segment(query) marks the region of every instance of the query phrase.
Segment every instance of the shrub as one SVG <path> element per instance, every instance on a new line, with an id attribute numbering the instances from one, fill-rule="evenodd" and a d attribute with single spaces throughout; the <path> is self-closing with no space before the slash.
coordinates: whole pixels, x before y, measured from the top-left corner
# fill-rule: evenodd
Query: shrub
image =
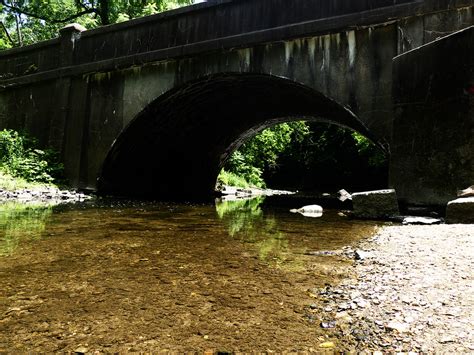
<path id="1" fill-rule="evenodd" d="M 59 161 L 59 157 L 57 153 L 51 149 L 42 150 L 37 148 L 38 144 L 37 140 L 26 135 L 22 135 L 13 130 L 4 130 L 0 132 L 0 168 L 15 177 L 22 178 L 30 182 L 48 183 L 52 183 L 56 181 L 62 176 L 63 166 Z"/>
<path id="2" fill-rule="evenodd" d="M 231 172 L 225 171 L 227 170 L 222 169 L 218 177 L 218 183 L 224 185 L 246 188 L 250 186 L 249 182 L 243 178 L 243 177 Z"/>

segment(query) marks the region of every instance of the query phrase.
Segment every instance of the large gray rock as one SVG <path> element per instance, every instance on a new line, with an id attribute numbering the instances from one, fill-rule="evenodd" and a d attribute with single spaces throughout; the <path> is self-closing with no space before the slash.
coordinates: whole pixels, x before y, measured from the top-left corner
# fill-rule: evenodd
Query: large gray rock
<path id="1" fill-rule="evenodd" d="M 353 193 L 352 196 L 354 216 L 360 218 L 386 218 L 395 215 L 399 215 L 398 201 L 395 190 L 391 189 L 387 189 L 385 190 L 380 190 L 361 192 Z"/>
<path id="2" fill-rule="evenodd" d="M 464 198 L 459 198 L 455 200 L 448 202 L 447 206 L 446 215 L 446 223 L 463 223 L 465 224 L 474 223 L 474 197 L 466 197 Z"/>
<path id="3" fill-rule="evenodd" d="M 457 196 L 460 197 L 469 197 L 474 196 L 474 185 L 473 185 L 463 190 L 459 190 L 457 193 Z"/>

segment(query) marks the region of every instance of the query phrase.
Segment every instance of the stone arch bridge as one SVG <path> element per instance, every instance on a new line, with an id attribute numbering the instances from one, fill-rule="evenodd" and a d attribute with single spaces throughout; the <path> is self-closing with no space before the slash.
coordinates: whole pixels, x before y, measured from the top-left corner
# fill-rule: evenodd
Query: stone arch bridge
<path id="1" fill-rule="evenodd" d="M 65 27 L 58 38 L 21 48 L 0 52 L 0 127 L 24 130 L 61 152 L 69 180 L 75 187 L 97 189 L 109 193 L 164 198 L 203 198 L 211 196 L 218 172 L 230 153 L 250 135 L 275 123 L 296 119 L 319 120 L 346 126 L 367 136 L 391 154 L 391 185 L 396 187 L 401 198 L 413 203 L 443 203 L 454 195 L 456 190 L 473 182 L 472 99 L 473 75 L 473 0 L 219 0 L 195 5 L 86 32 L 76 24 Z"/>

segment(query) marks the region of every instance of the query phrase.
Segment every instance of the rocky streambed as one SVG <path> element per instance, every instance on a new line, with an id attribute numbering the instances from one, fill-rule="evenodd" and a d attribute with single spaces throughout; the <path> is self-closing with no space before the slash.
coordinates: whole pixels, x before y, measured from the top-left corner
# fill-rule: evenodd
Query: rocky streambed
<path id="1" fill-rule="evenodd" d="M 35 188 L 21 189 L 13 191 L 0 189 L 0 202 L 14 201 L 27 204 L 28 203 L 38 203 L 55 204 L 68 203 L 81 202 L 92 199 L 92 196 L 76 190 L 64 190 L 54 187 L 47 187 L 44 186 Z"/>
<path id="2" fill-rule="evenodd" d="M 327 286 L 313 291 L 322 303 L 310 306 L 308 312 L 318 314 L 320 326 L 328 331 L 328 337 L 334 337 L 340 345 L 342 350 L 365 350 L 391 352 L 454 353 L 469 353 L 474 351 L 474 280 L 472 255 L 474 255 L 474 225 L 452 225 L 422 226 L 386 226 L 374 237 L 364 242 L 355 254 L 354 277 L 347 279 L 337 286 Z"/>

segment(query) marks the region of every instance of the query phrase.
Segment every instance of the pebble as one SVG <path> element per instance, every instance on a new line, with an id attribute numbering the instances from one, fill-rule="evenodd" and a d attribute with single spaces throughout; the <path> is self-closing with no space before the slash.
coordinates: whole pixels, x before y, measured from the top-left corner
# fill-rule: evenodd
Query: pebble
<path id="1" fill-rule="evenodd" d="M 341 330 L 347 350 L 362 352 L 381 351 L 391 353 L 418 351 L 424 353 L 456 353 L 458 349 L 474 350 L 474 332 L 469 331 L 470 324 L 474 324 L 474 291 L 471 285 L 474 283 L 474 274 L 465 272 L 472 269 L 472 252 L 474 248 L 474 228 L 466 225 L 439 225 L 388 226 L 382 229 L 372 238 L 362 242 L 354 252 L 346 253 L 349 249 L 344 249 L 342 253 L 351 258 L 365 262 L 354 262 L 355 277 L 344 280 L 336 287 L 327 286 L 321 291 L 314 291 L 325 299 L 325 303 L 322 309 L 326 312 L 336 312 L 334 316 L 337 321 L 337 328 Z M 328 326 L 329 320 L 320 323 L 323 328 Z"/>
<path id="2" fill-rule="evenodd" d="M 407 332 L 409 329 L 409 328 L 408 324 L 394 321 L 387 323 L 385 327 L 388 329 L 395 330 L 401 333 Z"/>
<path id="3" fill-rule="evenodd" d="M 325 329 L 334 328 L 335 328 L 336 325 L 336 321 L 326 321 L 324 322 L 325 321 L 321 322 L 321 327 Z"/>
<path id="4" fill-rule="evenodd" d="M 38 189 L 26 189 L 11 191 L 0 189 L 0 201 L 20 201 L 23 203 L 31 203 L 46 202 L 51 204 L 55 204 L 75 202 L 80 202 L 92 199 L 93 197 L 73 190 L 60 190 L 54 187 L 42 187 Z"/>
<path id="5" fill-rule="evenodd" d="M 332 342 L 329 341 L 327 342 L 322 343 L 318 346 L 321 348 L 334 348 L 335 346 L 336 345 Z"/>
<path id="6" fill-rule="evenodd" d="M 438 339 L 439 343 L 443 344 L 453 342 L 455 342 L 456 339 L 454 337 L 450 336 L 446 336 L 444 337 L 439 340 Z"/>
<path id="7" fill-rule="evenodd" d="M 345 303 L 342 303 L 338 305 L 338 309 L 341 310 L 346 310 L 350 308 L 350 306 L 349 305 Z"/>
<path id="8" fill-rule="evenodd" d="M 370 257 L 370 253 L 369 253 L 365 251 L 360 250 L 356 250 L 354 253 L 354 258 L 357 260 L 364 260 L 369 257 Z"/>

